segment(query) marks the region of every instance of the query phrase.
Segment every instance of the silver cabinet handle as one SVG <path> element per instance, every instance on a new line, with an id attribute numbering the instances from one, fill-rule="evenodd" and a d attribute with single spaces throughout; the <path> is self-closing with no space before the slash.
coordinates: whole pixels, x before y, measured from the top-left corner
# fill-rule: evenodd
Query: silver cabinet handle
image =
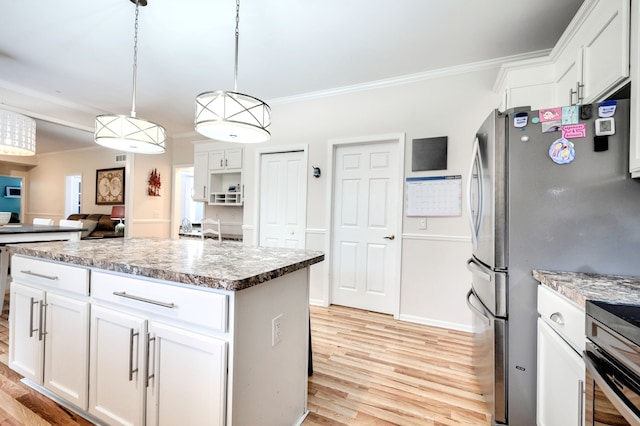
<path id="1" fill-rule="evenodd" d="M 113 292 L 113 295 L 134 300 L 169 308 L 174 308 L 177 306 L 173 303 L 170 303 L 158 301 L 129 294 L 125 292 Z"/>
<path id="2" fill-rule="evenodd" d="M 386 239 L 393 240 L 395 239 L 395 235 L 392 234 L 384 237 L 382 238 Z"/>
<path id="3" fill-rule="evenodd" d="M 134 341 L 134 337 L 140 336 L 138 335 L 140 334 L 133 329 L 130 329 L 130 343 L 129 364 L 129 381 L 133 381 L 133 374 L 138 372 L 138 368 L 133 369 L 133 363 Z"/>
<path id="4" fill-rule="evenodd" d="M 550 315 L 550 320 L 560 325 L 564 325 L 565 324 L 564 319 L 561 313 L 557 312 L 554 313 Z"/>
<path id="5" fill-rule="evenodd" d="M 45 328 L 46 330 L 46 308 L 48 305 L 41 300 L 39 303 L 40 307 L 40 312 L 39 325 L 40 331 L 39 329 L 38 340 L 42 341 L 45 335 L 47 334 Z"/>
<path id="6" fill-rule="evenodd" d="M 584 389 L 584 381 L 579 379 L 578 384 L 578 398 L 579 396 L 578 405 L 578 426 L 583 426 L 583 415 L 584 403 L 583 399 Z"/>
<path id="7" fill-rule="evenodd" d="M 38 304 L 40 302 L 36 301 L 32 296 L 30 299 L 30 321 L 29 330 L 30 328 L 29 334 L 29 338 L 33 337 L 33 333 L 39 329 L 33 329 L 34 321 L 33 315 L 34 313 L 34 305 Z"/>
<path id="8" fill-rule="evenodd" d="M 155 373 L 155 349 L 156 337 L 150 337 L 149 338 L 150 334 L 148 334 L 147 347 L 147 357 L 146 361 L 147 367 L 147 373 L 145 387 L 149 387 L 149 381 L 155 377 L 154 371 Z M 151 357 L 150 352 L 151 354 L 151 349 L 150 349 L 152 340 L 154 345 L 154 357 L 153 355 L 154 364 L 152 368 L 150 362 Z"/>
<path id="9" fill-rule="evenodd" d="M 57 280 L 59 279 L 58 276 L 52 276 L 36 273 L 29 270 L 21 270 L 20 272 L 24 274 L 46 279 L 53 280 Z"/>

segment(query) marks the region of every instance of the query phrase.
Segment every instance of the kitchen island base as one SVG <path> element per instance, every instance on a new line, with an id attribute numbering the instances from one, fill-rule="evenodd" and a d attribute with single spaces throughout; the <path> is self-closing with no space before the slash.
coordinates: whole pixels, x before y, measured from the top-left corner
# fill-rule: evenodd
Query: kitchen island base
<path id="1" fill-rule="evenodd" d="M 10 367 L 23 375 L 27 384 L 97 424 L 120 425 L 170 424 L 195 425 L 254 425 L 259 424 L 300 425 L 307 414 L 307 380 L 309 352 L 308 265 L 257 284 L 233 291 L 209 288 L 19 255 L 13 255 L 14 283 L 11 288 Z M 62 299 L 72 310 L 54 309 L 49 304 L 57 298 Z M 64 324 L 77 324 L 70 332 Z"/>

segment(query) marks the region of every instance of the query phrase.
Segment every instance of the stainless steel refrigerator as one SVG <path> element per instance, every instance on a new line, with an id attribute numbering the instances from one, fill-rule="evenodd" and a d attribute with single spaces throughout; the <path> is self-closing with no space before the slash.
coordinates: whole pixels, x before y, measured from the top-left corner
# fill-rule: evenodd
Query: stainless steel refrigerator
<path id="1" fill-rule="evenodd" d="M 567 111 L 566 120 L 575 120 L 569 130 L 580 137 L 562 139 L 561 124 L 541 120 L 541 112 L 520 108 L 504 112 L 493 111 L 481 127 L 474 142 L 473 157 L 467 188 L 468 215 L 472 230 L 473 255 L 466 265 L 472 273 L 472 287 L 467 296 L 467 303 L 474 313 L 475 339 L 474 351 L 479 379 L 494 416 L 494 424 L 525 426 L 536 424 L 536 321 L 537 283 L 532 276 L 532 269 L 543 269 L 611 274 L 640 275 L 640 183 L 628 175 L 629 117 L 628 100 L 618 100 L 613 117 L 615 134 L 595 136 L 596 124 L 600 133 L 611 133 L 611 120 L 599 120 L 599 104 L 590 105 L 592 118 L 575 118 L 575 114 L 589 116 L 589 106 Z"/>

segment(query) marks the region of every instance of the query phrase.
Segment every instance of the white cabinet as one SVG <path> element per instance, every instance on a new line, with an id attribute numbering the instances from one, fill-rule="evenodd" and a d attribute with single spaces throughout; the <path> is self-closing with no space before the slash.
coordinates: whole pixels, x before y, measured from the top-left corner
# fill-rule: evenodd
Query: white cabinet
<path id="1" fill-rule="evenodd" d="M 556 60 L 556 84 L 557 104 L 582 104 L 596 102 L 616 88 L 618 84 L 629 76 L 629 48 L 630 4 L 629 0 L 600 0 L 583 3 L 583 18 L 574 33 L 569 39 Z"/>
<path id="2" fill-rule="evenodd" d="M 209 171 L 218 170 L 237 170 L 242 168 L 242 158 L 243 152 L 242 148 L 235 148 L 231 149 L 209 151 L 208 156 Z"/>
<path id="3" fill-rule="evenodd" d="M 93 293 L 91 353 L 90 397 L 90 413 L 109 424 L 126 425 L 144 424 L 155 425 L 191 424 L 196 425 L 224 425 L 227 382 L 227 341 L 211 335 L 213 331 L 225 333 L 227 326 L 227 295 L 212 293 L 172 286 L 153 281 L 94 271 L 92 278 L 94 289 Z M 188 330 L 193 327 L 209 329 L 209 332 Z"/>
<path id="4" fill-rule="evenodd" d="M 631 13 L 629 0 L 586 0 L 550 54 L 544 57 L 503 64 L 493 89 L 500 95 L 500 110 L 521 106 L 531 106 L 533 110 L 545 107 L 598 102 L 613 92 L 629 77 L 630 58 L 629 54 Z"/>
<path id="5" fill-rule="evenodd" d="M 158 321 L 150 321 L 149 326 L 149 357 L 147 399 L 147 425 L 223 425 L 225 421 L 227 346 L 225 341 L 204 335 L 187 331 Z M 184 388 L 184 383 L 188 383 L 188 393 Z"/>
<path id="6" fill-rule="evenodd" d="M 194 169 L 193 190 L 192 199 L 195 201 L 208 201 L 208 179 L 209 175 L 208 170 L 208 152 L 195 152 L 194 157 Z"/>
<path id="7" fill-rule="evenodd" d="M 146 330 L 146 321 L 141 317 L 98 306 L 92 306 L 91 317 L 90 367 L 89 388 L 89 413 L 110 425 L 144 425 L 144 409 L 145 373 L 144 362 Z"/>
<path id="8" fill-rule="evenodd" d="M 196 144 L 194 155 L 194 190 L 193 199 L 197 201 L 205 201 L 210 205 L 239 206 L 243 205 L 243 181 L 242 177 L 243 159 L 243 148 L 228 148 L 224 149 L 216 148 L 220 144 L 204 143 Z"/>
<path id="9" fill-rule="evenodd" d="M 86 297 L 88 293 L 88 269 L 78 268 L 14 256 L 12 263 L 13 281 L 11 287 L 10 338 L 9 366 L 34 383 L 41 386 L 83 410 L 87 409 L 88 391 L 87 387 L 88 375 L 89 303 Z"/>
<path id="10" fill-rule="evenodd" d="M 538 311 L 540 315 L 537 327 L 537 425 L 542 426 L 557 426 L 584 425 L 584 399 L 585 365 L 580 352 L 584 347 L 586 340 L 584 332 L 585 316 L 584 310 L 558 294 L 541 285 L 538 290 Z"/>

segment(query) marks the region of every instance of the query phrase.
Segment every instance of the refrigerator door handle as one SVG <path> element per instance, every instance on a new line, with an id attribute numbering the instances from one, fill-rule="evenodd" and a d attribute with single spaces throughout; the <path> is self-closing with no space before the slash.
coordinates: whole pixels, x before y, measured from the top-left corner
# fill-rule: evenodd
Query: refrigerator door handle
<path id="1" fill-rule="evenodd" d="M 471 230 L 473 247 L 477 247 L 478 243 L 478 234 L 480 230 L 480 226 L 482 215 L 481 211 L 483 204 L 483 193 L 482 178 L 481 174 L 483 169 L 479 149 L 479 141 L 478 136 L 476 136 L 472 150 L 472 158 L 467 181 L 467 189 L 466 193 L 467 203 L 467 214 Z M 474 167 L 477 162 L 478 168 L 478 210 L 477 215 L 478 219 L 477 224 L 474 218 L 472 204 L 472 185 L 474 173 Z"/>
<path id="2" fill-rule="evenodd" d="M 467 262 L 467 269 L 474 274 L 478 275 L 479 276 L 483 279 L 488 282 L 492 282 L 492 275 L 484 271 L 482 267 L 477 264 L 473 259 L 469 259 Z"/>
<path id="3" fill-rule="evenodd" d="M 491 324 L 491 320 L 487 317 L 483 311 L 479 309 L 471 303 L 471 296 L 476 297 L 473 292 L 473 289 L 470 289 L 466 297 L 466 302 L 470 310 L 475 313 L 485 321 L 486 321 L 488 326 Z"/>

